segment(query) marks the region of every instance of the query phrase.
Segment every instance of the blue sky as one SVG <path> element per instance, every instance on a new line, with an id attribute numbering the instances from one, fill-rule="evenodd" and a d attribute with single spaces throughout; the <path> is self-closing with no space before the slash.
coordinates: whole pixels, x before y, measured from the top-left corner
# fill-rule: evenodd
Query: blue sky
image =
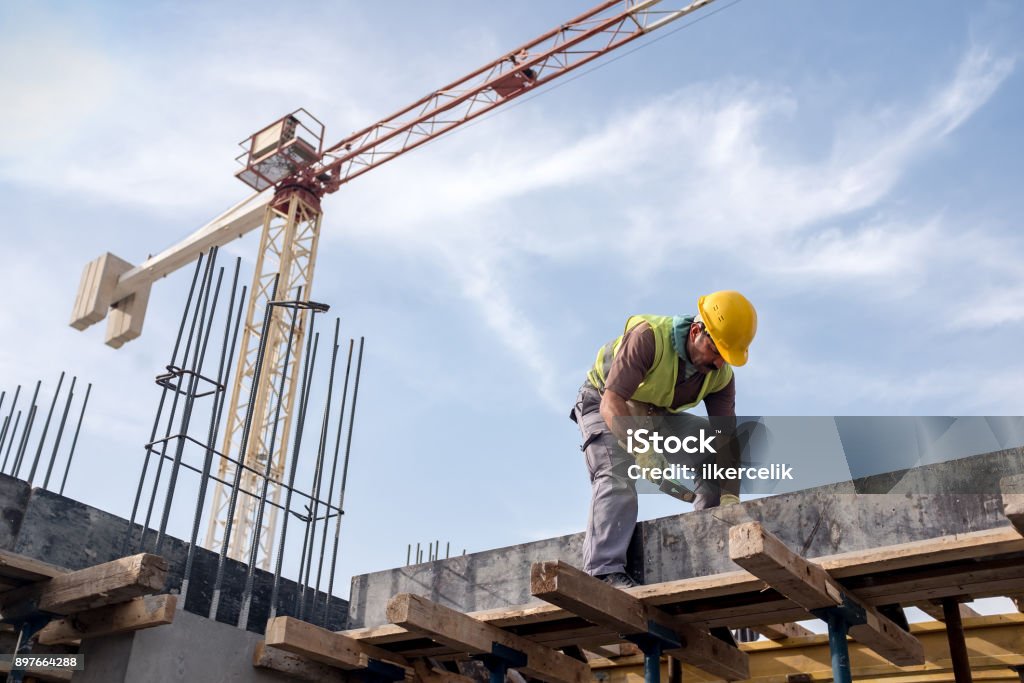
<path id="1" fill-rule="evenodd" d="M 1024 240 L 1021 236 L 1024 95 L 1019 46 L 1024 10 L 1017 2 L 925 3 L 718 0 L 705 19 L 669 35 L 681 22 L 634 44 L 635 51 L 361 177 L 327 199 L 314 292 L 341 316 L 343 334 L 368 338 L 339 571 L 344 576 L 401 565 L 408 542 L 451 541 L 454 549 L 480 550 L 583 530 L 589 486 L 568 410 L 597 346 L 615 335 L 632 312 L 691 313 L 698 295 L 721 288 L 741 289 L 758 307 L 761 323 L 748 366 L 737 371 L 739 413 L 774 415 L 1021 415 L 1024 365 L 1017 353 L 1024 321 Z M 233 176 L 237 142 L 286 112 L 304 106 L 327 124 L 327 141 L 336 141 L 581 12 L 589 3 L 308 3 L 300 9 L 275 3 L 38 3 L 0 8 L 0 122 L 8 133 L 0 151 L 0 200 L 4 206 L 0 386 L 43 380 L 51 391 L 61 368 L 95 384 L 69 495 L 126 516 L 159 393 L 151 380 L 168 358 L 189 272 L 156 283 L 143 336 L 117 352 L 102 345 L 102 325 L 81 334 L 67 325 L 82 265 L 107 250 L 136 263 L 172 244 L 249 193 Z M 224 249 L 251 269 L 259 237 L 253 233 Z M 643 518 L 679 512 L 675 502 L 643 497 Z M 184 536 L 191 512 L 184 503 L 171 524 Z"/>

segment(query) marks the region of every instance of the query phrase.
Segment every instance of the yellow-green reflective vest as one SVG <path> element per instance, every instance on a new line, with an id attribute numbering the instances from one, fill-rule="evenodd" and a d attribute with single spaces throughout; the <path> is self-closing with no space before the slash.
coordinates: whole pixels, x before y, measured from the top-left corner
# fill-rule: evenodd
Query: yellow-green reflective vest
<path id="1" fill-rule="evenodd" d="M 695 400 L 691 403 L 674 408 L 670 407 L 674 400 L 679 368 L 679 357 L 672 345 L 673 316 L 634 315 L 627 320 L 623 335 L 601 347 L 598 351 L 594 365 L 588 373 L 589 382 L 600 390 L 604 390 L 606 376 L 627 332 L 640 323 L 647 322 L 654 334 L 655 344 L 655 355 L 653 364 L 630 399 L 649 403 L 677 413 L 692 408 L 701 402 L 707 394 L 719 391 L 727 385 L 733 376 L 732 367 L 727 364 L 707 374 Z"/>

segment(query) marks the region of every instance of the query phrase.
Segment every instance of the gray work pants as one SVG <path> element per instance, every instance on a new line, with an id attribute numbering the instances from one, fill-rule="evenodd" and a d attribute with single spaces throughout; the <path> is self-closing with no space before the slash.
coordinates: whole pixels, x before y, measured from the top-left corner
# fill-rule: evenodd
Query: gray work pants
<path id="1" fill-rule="evenodd" d="M 628 547 L 637 520 L 638 502 L 635 481 L 628 476 L 627 470 L 635 461 L 619 444 L 599 412 L 601 394 L 587 382 L 580 389 L 572 415 L 580 428 L 583 441 L 581 448 L 584 452 L 592 488 L 591 502 L 583 550 L 583 571 L 596 576 L 616 572 L 624 572 Z M 700 510 L 719 505 L 720 494 L 717 485 L 697 479 L 694 509 Z M 689 415 L 694 422 L 693 429 L 708 428 L 708 422 L 702 417 Z M 686 419 L 686 413 L 681 413 L 679 419 Z"/>

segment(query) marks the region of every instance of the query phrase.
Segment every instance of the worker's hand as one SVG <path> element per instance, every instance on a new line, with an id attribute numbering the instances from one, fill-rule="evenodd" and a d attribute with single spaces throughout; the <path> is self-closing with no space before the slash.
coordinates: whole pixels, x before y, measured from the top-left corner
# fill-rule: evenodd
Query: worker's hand
<path id="1" fill-rule="evenodd" d="M 656 452 L 649 447 L 645 452 L 636 452 L 633 454 L 637 464 L 643 469 L 659 469 L 663 470 L 671 466 L 663 455 Z M 659 483 L 661 477 L 655 478 L 649 472 L 645 472 L 644 477 L 656 483 Z"/>
<path id="2" fill-rule="evenodd" d="M 720 496 L 720 501 L 719 505 L 724 507 L 725 506 L 738 504 L 741 501 L 737 495 L 727 493 Z"/>

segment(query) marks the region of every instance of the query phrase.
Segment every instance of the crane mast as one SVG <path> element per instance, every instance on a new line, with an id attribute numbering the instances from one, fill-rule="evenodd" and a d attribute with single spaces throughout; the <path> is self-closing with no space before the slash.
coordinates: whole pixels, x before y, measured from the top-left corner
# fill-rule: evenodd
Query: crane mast
<path id="1" fill-rule="evenodd" d="M 281 307 L 268 307 L 274 280 L 278 282 L 277 300 L 293 298 L 299 290 L 308 299 L 312 286 L 322 214 L 320 200 L 353 179 L 504 104 L 676 20 L 707 6 L 715 0 L 608 0 L 374 124 L 324 149 L 322 124 L 302 109 L 291 113 L 243 141 L 242 170 L 235 175 L 257 192 L 184 241 L 136 267 L 108 253 L 87 264 L 70 324 L 81 330 L 108 315 L 107 343 L 116 347 L 140 335 L 150 284 L 207 250 L 262 225 L 262 235 L 228 411 L 223 454 L 239 451 L 265 313 L 273 316 L 267 328 L 266 351 L 253 406 L 253 422 L 246 452 L 238 499 L 232 505 L 228 488 L 215 481 L 205 546 L 215 548 L 227 543 L 229 556 L 240 559 L 251 554 L 257 515 L 255 495 L 269 458 L 271 485 L 268 497 L 278 503 L 291 433 L 306 320 L 303 310 L 288 346 L 289 321 Z M 256 562 L 269 567 L 276 526 L 276 505 L 263 520 Z M 235 465 L 223 457 L 218 468 L 220 481 L 233 481 Z"/>

